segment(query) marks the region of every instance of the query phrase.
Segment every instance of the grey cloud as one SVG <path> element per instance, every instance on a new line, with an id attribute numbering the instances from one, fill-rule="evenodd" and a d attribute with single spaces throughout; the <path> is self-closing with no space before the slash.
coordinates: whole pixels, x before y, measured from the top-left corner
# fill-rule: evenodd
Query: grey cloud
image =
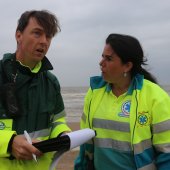
<path id="1" fill-rule="evenodd" d="M 7 0 L 1 0 L 0 5 L 1 32 L 0 34 L 1 40 L 0 53 L 1 55 L 6 52 L 14 52 L 16 47 L 15 36 L 14 37 L 17 21 L 23 11 L 33 9 L 48 9 L 57 15 L 59 19 L 62 31 L 54 39 L 47 55 L 54 65 L 54 73 L 58 76 L 62 86 L 87 86 L 89 82 L 89 77 L 93 75 L 100 75 L 100 70 L 98 65 L 104 45 L 105 40 L 109 33 L 115 32 L 119 33 L 130 34 L 137 37 L 140 41 L 143 47 L 145 54 L 148 59 L 149 68 L 158 78 L 161 84 L 170 84 L 170 80 L 168 77 L 170 58 L 169 60 L 170 51 L 169 53 L 170 42 L 169 38 L 170 22 L 170 4 L 169 0 L 159 1 L 161 0 L 144 0 L 140 1 L 132 0 L 124 1 L 126 0 L 85 0 L 69 0 L 65 1 L 59 0 L 31 0 L 27 1 L 19 0 L 15 1 Z"/>

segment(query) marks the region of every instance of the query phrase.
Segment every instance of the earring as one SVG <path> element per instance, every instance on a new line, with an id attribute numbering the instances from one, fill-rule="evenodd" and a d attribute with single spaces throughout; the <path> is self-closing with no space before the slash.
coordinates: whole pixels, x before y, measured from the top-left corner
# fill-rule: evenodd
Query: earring
<path id="1" fill-rule="evenodd" d="M 123 76 L 126 77 L 127 77 L 127 72 L 124 72 Z"/>

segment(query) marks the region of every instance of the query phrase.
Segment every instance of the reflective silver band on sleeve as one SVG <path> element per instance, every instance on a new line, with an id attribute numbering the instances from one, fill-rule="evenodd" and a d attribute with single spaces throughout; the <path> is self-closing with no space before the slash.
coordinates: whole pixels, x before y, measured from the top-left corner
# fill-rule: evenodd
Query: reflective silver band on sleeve
<path id="1" fill-rule="evenodd" d="M 165 153 L 170 153 L 170 144 L 169 143 L 167 144 L 158 144 L 154 145 L 157 151 Z"/>
<path id="2" fill-rule="evenodd" d="M 43 130 L 36 131 L 29 133 L 30 137 L 33 138 L 45 137 L 50 135 L 50 129 L 41 129 Z"/>
<path id="3" fill-rule="evenodd" d="M 167 131 L 170 130 L 170 120 L 168 120 L 155 124 L 153 124 L 152 127 L 153 134 L 154 134 Z"/>
<path id="4" fill-rule="evenodd" d="M 66 113 L 64 109 L 63 111 L 62 111 L 59 113 L 54 115 L 53 120 L 53 121 L 57 121 L 55 120 L 62 118 L 66 116 Z"/>

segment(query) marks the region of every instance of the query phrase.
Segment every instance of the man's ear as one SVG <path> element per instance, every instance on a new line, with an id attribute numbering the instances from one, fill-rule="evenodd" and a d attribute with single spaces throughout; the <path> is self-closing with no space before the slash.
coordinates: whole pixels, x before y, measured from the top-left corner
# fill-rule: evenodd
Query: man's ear
<path id="1" fill-rule="evenodd" d="M 22 36 L 20 31 L 16 31 L 15 36 L 17 43 L 18 45 L 20 43 L 21 39 Z"/>

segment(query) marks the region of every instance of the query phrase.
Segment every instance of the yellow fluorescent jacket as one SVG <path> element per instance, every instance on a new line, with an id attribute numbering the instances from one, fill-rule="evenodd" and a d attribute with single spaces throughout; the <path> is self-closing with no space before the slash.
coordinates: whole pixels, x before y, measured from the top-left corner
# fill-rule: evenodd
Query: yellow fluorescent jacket
<path id="1" fill-rule="evenodd" d="M 170 169 L 170 98 L 168 94 L 157 85 L 149 81 L 144 79 L 143 76 L 138 74 L 134 78 L 128 91 L 132 96 L 131 106 L 130 111 L 130 123 L 131 145 L 132 149 L 134 152 L 134 156 L 137 169 L 142 170 L 154 170 L 158 168 L 159 170 Z M 85 128 L 88 127 L 92 128 L 93 116 L 95 112 L 106 89 L 106 84 L 101 77 L 97 76 L 91 78 L 91 85 L 85 98 L 84 113 L 81 120 L 81 128 Z M 75 165 L 77 166 L 75 160 Z"/>

